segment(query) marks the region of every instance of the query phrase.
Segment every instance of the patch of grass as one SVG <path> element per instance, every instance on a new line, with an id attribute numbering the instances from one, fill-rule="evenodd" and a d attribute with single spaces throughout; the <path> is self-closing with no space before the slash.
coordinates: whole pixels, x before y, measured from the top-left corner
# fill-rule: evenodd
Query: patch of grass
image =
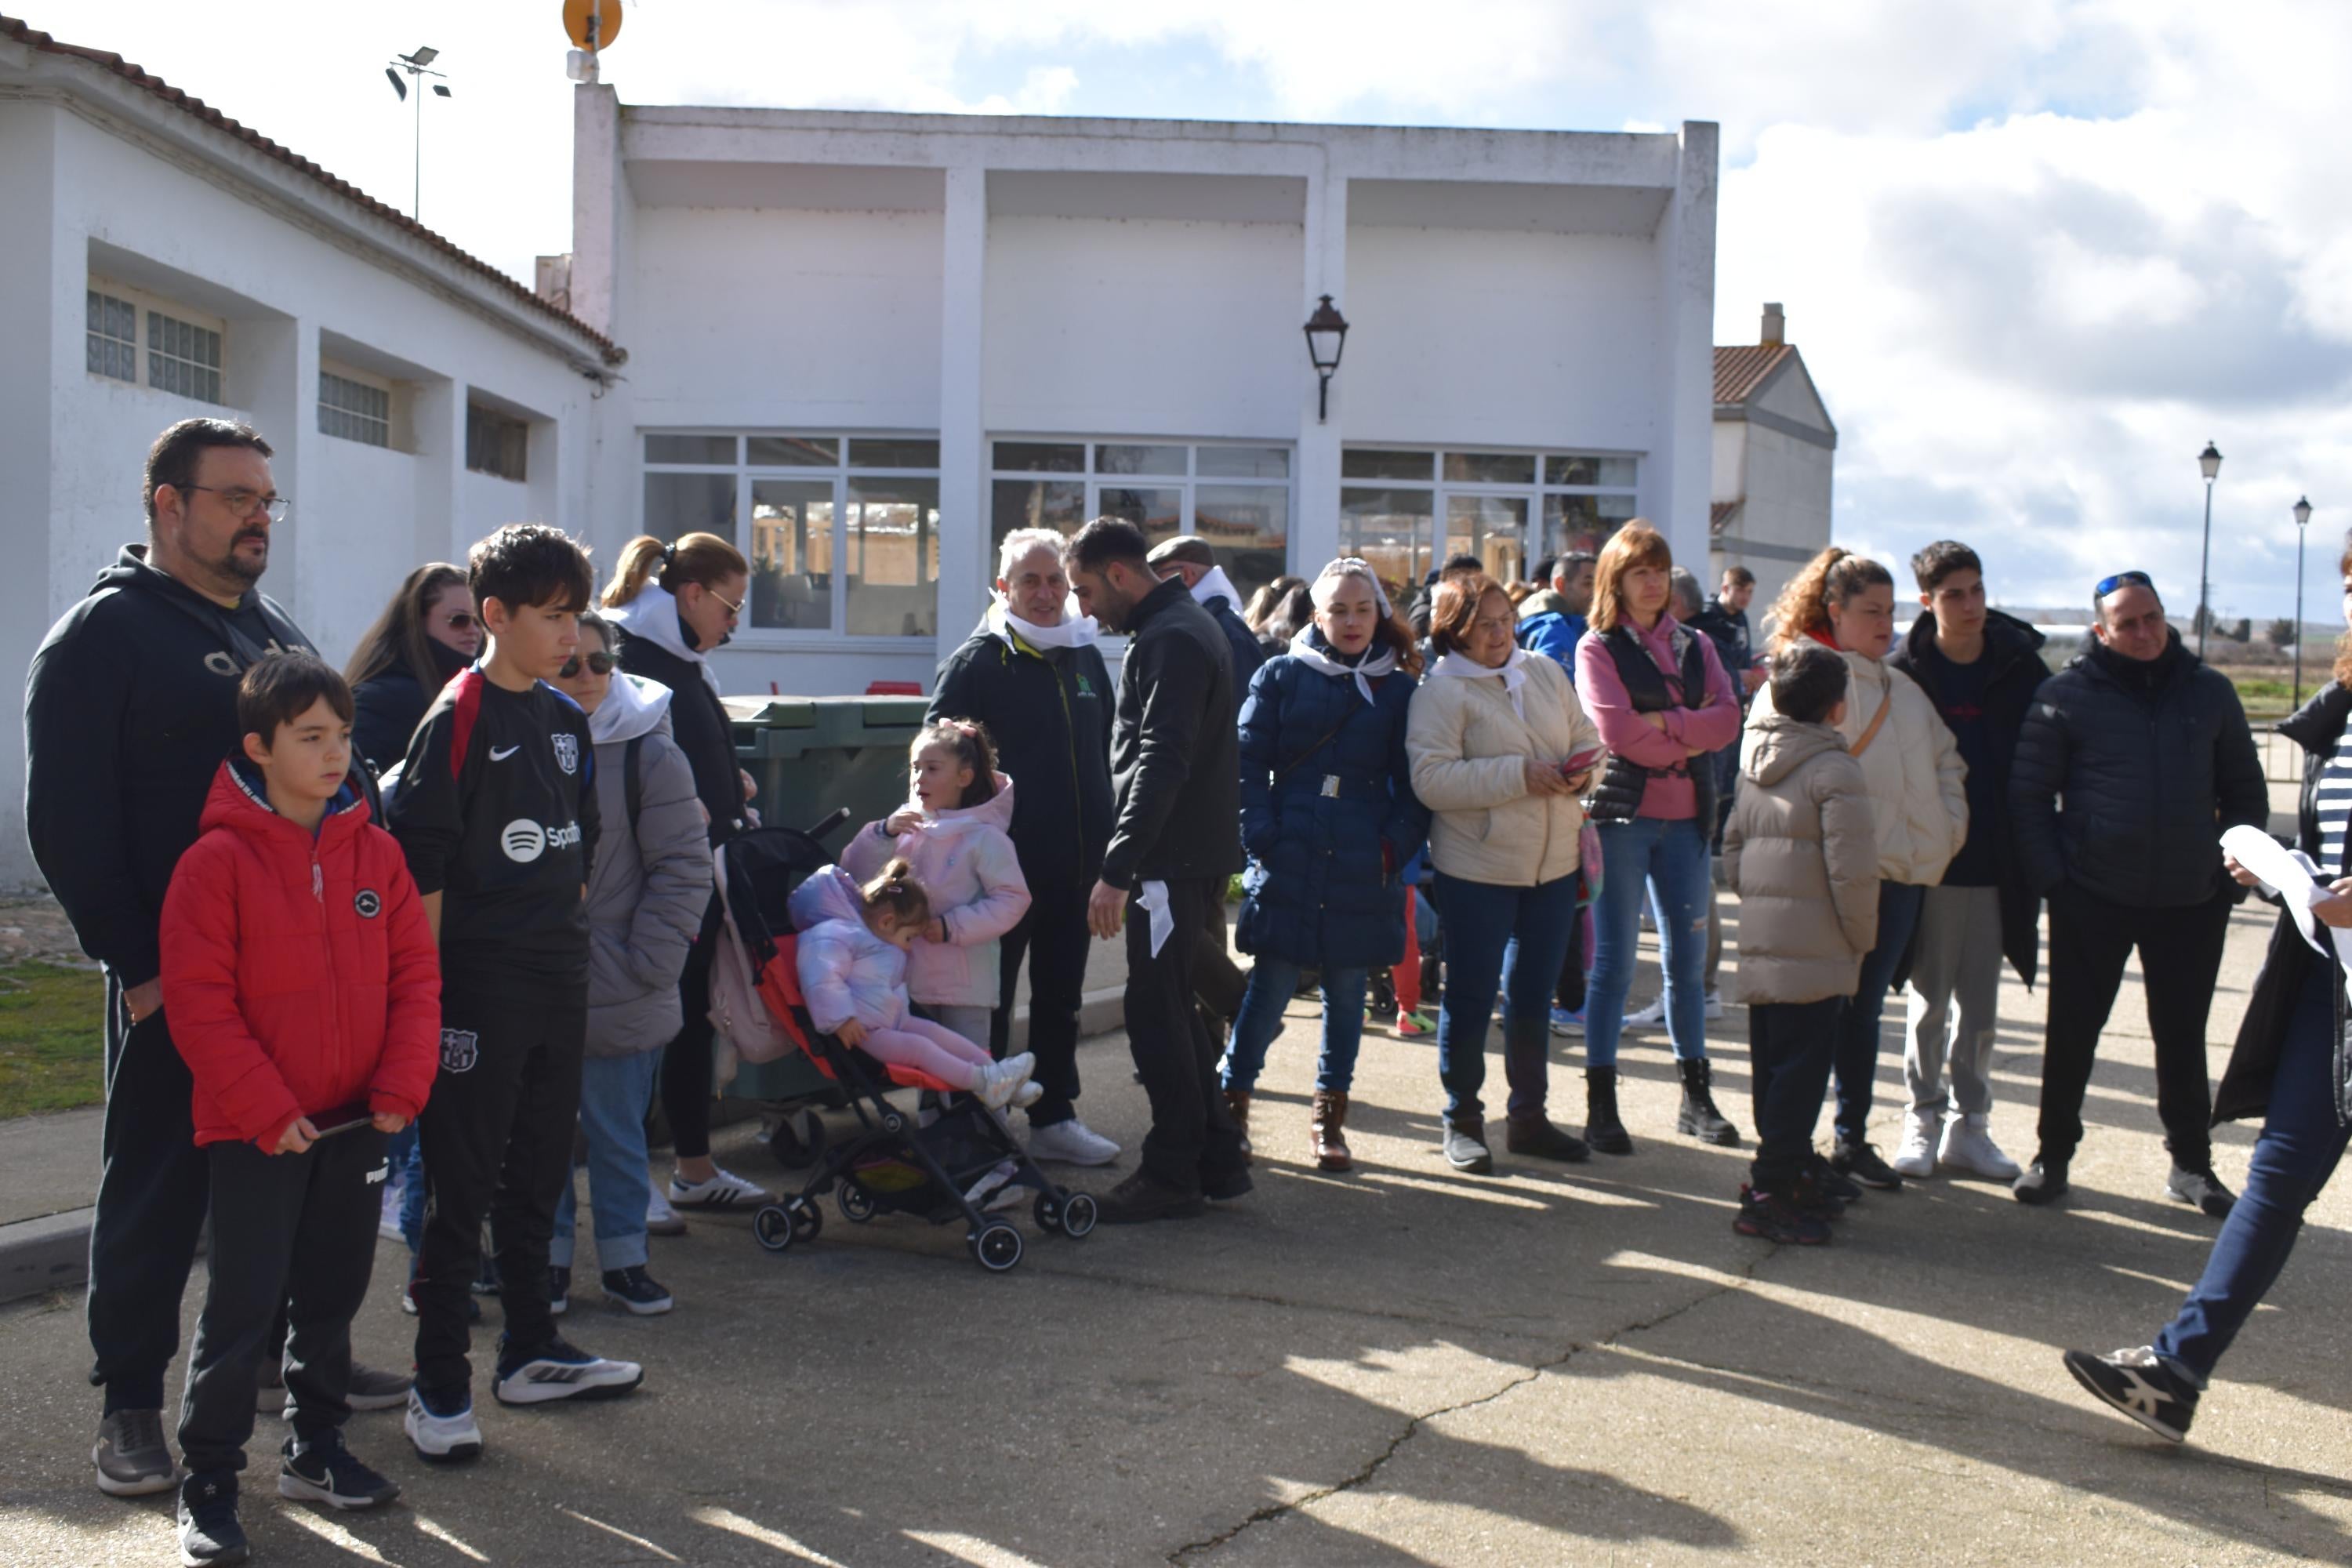
<path id="1" fill-rule="evenodd" d="M 103 1100 L 103 980 L 98 973 L 47 963 L 28 963 L 0 967 L 0 1118 L 87 1106 Z"/>

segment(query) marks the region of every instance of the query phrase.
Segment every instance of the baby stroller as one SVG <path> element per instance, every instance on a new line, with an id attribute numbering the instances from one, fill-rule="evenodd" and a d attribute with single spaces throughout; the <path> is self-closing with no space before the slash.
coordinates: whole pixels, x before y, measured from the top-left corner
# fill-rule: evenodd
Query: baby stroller
<path id="1" fill-rule="evenodd" d="M 1023 1236 L 1004 1216 L 984 1213 L 966 1194 L 979 1180 L 1009 1160 L 1015 1173 L 1003 1185 L 1034 1190 L 1033 1214 L 1040 1228 L 1076 1239 L 1091 1233 L 1097 1216 L 1095 1198 L 1055 1185 L 1034 1164 L 1002 1119 L 977 1100 L 911 1068 L 886 1064 L 815 1029 L 806 1010 L 796 971 L 796 939 L 787 903 L 793 889 L 832 858 L 820 841 L 848 819 L 845 809 L 807 832 L 767 826 L 740 834 L 719 849 L 718 883 L 725 916 L 718 940 L 735 943 L 769 1019 L 821 1072 L 839 1085 L 860 1127 L 848 1140 L 824 1147 L 801 1193 L 755 1211 L 752 1234 L 762 1247 L 778 1254 L 817 1238 L 824 1222 L 816 1199 L 835 1192 L 843 1218 L 863 1225 L 878 1213 L 912 1213 L 938 1225 L 962 1219 L 973 1257 L 991 1272 L 1009 1271 L 1024 1256 Z M 925 1126 L 884 1098 L 891 1088 L 928 1089 L 943 1096 L 937 1119 Z"/>

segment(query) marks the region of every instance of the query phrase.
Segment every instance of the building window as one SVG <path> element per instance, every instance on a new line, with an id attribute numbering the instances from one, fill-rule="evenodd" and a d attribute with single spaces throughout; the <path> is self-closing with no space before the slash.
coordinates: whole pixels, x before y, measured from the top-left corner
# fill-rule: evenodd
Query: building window
<path id="1" fill-rule="evenodd" d="M 221 366 L 222 337 L 220 332 L 152 309 L 146 312 L 148 383 L 151 387 L 214 404 L 221 403 Z"/>
<path id="2" fill-rule="evenodd" d="M 1475 555 L 1502 582 L 1524 576 L 1531 561 L 1573 550 L 1594 551 L 1636 511 L 1637 458 L 1622 455 L 1475 451 L 1350 446 L 1342 452 L 1341 548 L 1367 558 L 1392 584 L 1408 589 L 1419 584 L 1429 570 L 1455 554 Z"/>
<path id="3" fill-rule="evenodd" d="M 318 410 L 319 430 L 323 434 L 385 448 L 391 446 L 391 394 L 389 389 L 322 369 L 320 374 Z"/>
<path id="4" fill-rule="evenodd" d="M 518 482 L 526 481 L 529 423 L 469 401 L 467 418 L 467 467 L 471 470 Z"/>
<path id="5" fill-rule="evenodd" d="M 138 380 L 137 308 L 128 301 L 89 289 L 87 293 L 86 364 L 89 372 L 135 384 Z"/>
<path id="6" fill-rule="evenodd" d="M 1244 599 L 1287 570 L 1287 529 L 1292 502 L 1291 455 L 1288 447 L 1243 444 L 1196 444 L 1153 440 L 1002 439 L 992 442 L 991 486 L 992 533 L 985 570 L 993 579 L 996 546 L 1014 530 L 1042 526 L 1069 535 L 1095 516 L 1118 516 L 1137 524 L 1152 546 L 1180 535 L 1198 535 L 1213 546 L 1220 564 Z"/>
<path id="7" fill-rule="evenodd" d="M 735 541 L 752 564 L 744 629 L 751 634 L 845 633 L 852 637 L 935 637 L 939 552 L 939 441 L 931 436 L 861 436 L 838 433 L 745 434 L 677 432 L 645 436 L 644 531 L 669 541 L 698 530 Z"/>

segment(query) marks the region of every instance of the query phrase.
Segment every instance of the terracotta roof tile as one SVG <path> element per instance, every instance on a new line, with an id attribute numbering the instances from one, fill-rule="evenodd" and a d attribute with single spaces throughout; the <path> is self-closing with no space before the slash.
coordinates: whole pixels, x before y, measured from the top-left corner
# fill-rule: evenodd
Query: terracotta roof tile
<path id="1" fill-rule="evenodd" d="M 384 221 L 414 236 L 470 270 L 489 280 L 529 307 L 587 339 L 608 365 L 625 362 L 627 353 L 583 321 L 541 299 L 530 288 L 313 163 L 111 52 L 62 43 L 15 18 L 0 14 L 0 37 L 25 44 L 37 51 L 88 61 L 299 172 Z"/>
<path id="2" fill-rule="evenodd" d="M 1714 351 L 1714 401 L 1717 405 L 1743 404 L 1794 349 L 1786 343 L 1717 346 Z"/>

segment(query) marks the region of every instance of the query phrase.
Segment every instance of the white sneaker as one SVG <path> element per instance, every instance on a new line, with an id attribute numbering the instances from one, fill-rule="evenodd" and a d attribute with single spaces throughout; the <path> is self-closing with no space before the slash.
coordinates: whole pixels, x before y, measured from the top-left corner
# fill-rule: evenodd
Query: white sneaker
<path id="1" fill-rule="evenodd" d="M 729 1210 L 773 1203 L 773 1197 L 758 1184 L 721 1168 L 715 1168 L 715 1175 L 708 1181 L 688 1183 L 673 1173 L 668 1188 L 668 1201 L 674 1209 Z"/>
<path id="2" fill-rule="evenodd" d="M 1945 1121 L 1937 1159 L 1943 1163 L 1961 1172 L 2001 1182 L 2014 1182 L 2021 1168 L 1995 1143 L 1989 1133 L 1989 1115 L 1954 1115 Z"/>
<path id="3" fill-rule="evenodd" d="M 1009 1159 L 1001 1162 L 981 1175 L 963 1194 L 966 1201 L 988 1213 L 1003 1205 L 1003 1194 L 1010 1190 L 1018 1198 L 1021 1189 L 1007 1185 L 1019 1172 L 1015 1163 Z"/>
<path id="4" fill-rule="evenodd" d="M 1933 1176 L 1937 1159 L 1937 1113 L 1914 1111 L 1906 1114 L 1904 1135 L 1890 1167 L 1901 1177 L 1918 1180 Z"/>
<path id="5" fill-rule="evenodd" d="M 980 1069 L 981 1083 L 971 1091 L 988 1109 L 998 1110 L 1008 1104 L 1021 1087 L 1028 1081 L 1033 1058 L 1024 1053 Z"/>
<path id="6" fill-rule="evenodd" d="M 420 1391 L 411 1389 L 403 1426 L 420 1458 L 431 1463 L 460 1462 L 478 1458 L 483 1447 L 481 1433 L 476 1421 L 470 1394 L 460 1395 L 447 1409 L 436 1413 Z"/>
<path id="7" fill-rule="evenodd" d="M 1110 1163 L 1121 1152 L 1119 1144 L 1096 1132 L 1075 1117 L 1030 1131 L 1028 1151 L 1031 1160 L 1082 1166 L 1099 1166 Z"/>
<path id="8" fill-rule="evenodd" d="M 1705 1019 L 1709 1022 L 1720 1021 L 1725 1016 L 1725 1007 L 1718 992 L 1709 991 L 1705 994 Z"/>
<path id="9" fill-rule="evenodd" d="M 648 1235 L 670 1237 L 687 1235 L 687 1223 L 676 1212 L 667 1199 L 658 1188 L 649 1188 L 646 1222 Z"/>
<path id="10" fill-rule="evenodd" d="M 1654 1028 L 1662 1026 L 1665 1018 L 1665 1001 L 1662 994 L 1652 1003 L 1637 1011 L 1624 1015 L 1622 1025 L 1628 1028 Z"/>
<path id="11" fill-rule="evenodd" d="M 1041 1100 L 1045 1095 L 1044 1087 L 1033 1079 L 1024 1081 L 1013 1093 L 1010 1103 L 1016 1108 L 1025 1110 Z"/>
<path id="12" fill-rule="evenodd" d="M 603 1398 L 626 1394 L 643 1384 L 643 1369 L 639 1363 L 599 1357 L 579 1350 L 558 1337 L 530 1356 L 513 1356 L 501 1351 L 493 1392 L 499 1404 L 512 1405 L 538 1404 L 570 1398 Z"/>

